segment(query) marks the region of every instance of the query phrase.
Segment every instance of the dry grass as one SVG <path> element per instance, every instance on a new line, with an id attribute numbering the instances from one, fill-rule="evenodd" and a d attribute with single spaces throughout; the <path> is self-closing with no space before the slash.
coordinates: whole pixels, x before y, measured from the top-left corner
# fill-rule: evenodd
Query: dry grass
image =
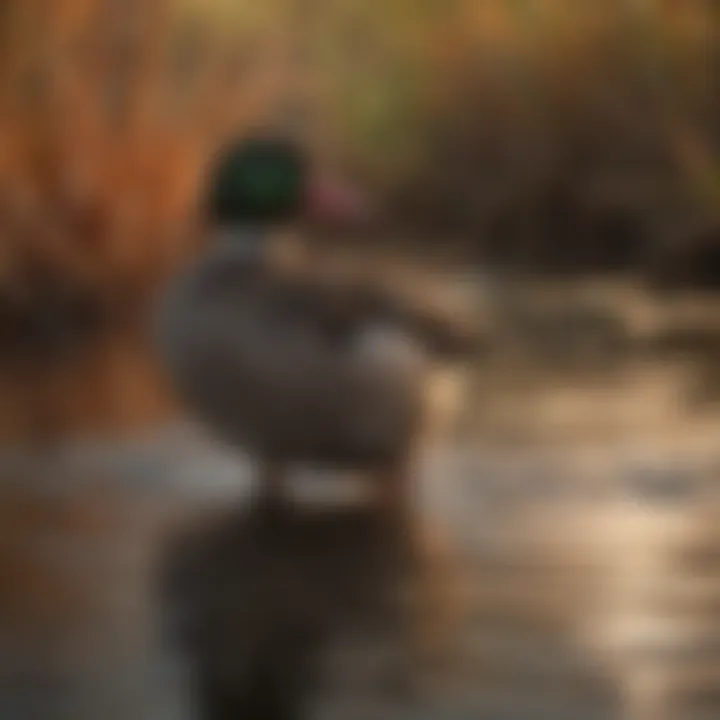
<path id="1" fill-rule="evenodd" d="M 191 36 L 181 32 L 171 4 L 162 0 L 140 3 L 104 3 L 82 0 L 52 2 L 11 2 L 3 14 L 2 70 L 0 77 L 0 236 L 2 279 L 0 290 L 6 302 L 31 303 L 43 286 L 57 284 L 63 289 L 101 301 L 128 304 L 146 296 L 197 240 L 194 214 L 203 168 L 226 134 L 243 126 L 262 105 L 264 89 L 258 77 L 251 83 L 242 75 L 242 54 L 199 25 Z"/>
<path id="2" fill-rule="evenodd" d="M 226 133 L 264 116 L 275 99 L 306 96 L 324 144 L 338 144 L 371 174 L 381 191 L 400 184 L 416 201 L 421 190 L 425 205 L 448 205 L 446 214 L 463 216 L 464 232 L 477 237 L 498 213 L 521 212 L 536 226 L 537 204 L 551 183 L 572 184 L 582 198 L 566 198 L 591 213 L 622 205 L 658 232 L 667 224 L 682 228 L 715 218 L 717 205 L 717 146 L 712 121 L 715 105 L 706 53 L 714 48 L 711 11 L 706 3 L 655 3 L 645 12 L 632 11 L 630 3 L 482 3 L 452 2 L 442 12 L 397 1 L 374 13 L 354 2 L 324 1 L 317 17 L 298 3 L 272 2 L 263 11 L 167 0 L 104 4 L 93 0 L 15 1 L 3 11 L 0 86 L 0 290 L 5 298 L 28 303 L 37 286 L 54 282 L 94 297 L 125 302 L 146 295 L 196 240 L 193 213 L 205 163 Z"/>
<path id="3" fill-rule="evenodd" d="M 31 440 L 122 428 L 156 419 L 170 402 L 158 389 L 157 373 L 138 334 L 126 332 L 142 321 L 160 282 L 201 242 L 196 215 L 204 168 L 223 138 L 260 118 L 273 91 L 271 72 L 248 77 L 244 72 L 244 48 L 216 35 L 206 23 L 183 21 L 175 3 L 162 0 L 105 3 L 94 0 L 26 0 L 5 4 L 0 21 L 0 322 L 3 406 L 0 435 L 4 441 Z M 64 334 L 60 353 L 46 338 Z"/>

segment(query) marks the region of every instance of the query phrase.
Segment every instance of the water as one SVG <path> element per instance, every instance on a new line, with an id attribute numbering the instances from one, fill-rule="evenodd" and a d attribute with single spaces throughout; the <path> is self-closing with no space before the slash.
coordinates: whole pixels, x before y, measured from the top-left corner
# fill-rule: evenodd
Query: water
<path id="1" fill-rule="evenodd" d="M 349 640 L 350 663 L 329 663 L 334 672 L 318 700 L 318 718 L 350 717 L 348 707 L 373 709 L 373 716 L 533 718 L 701 718 L 714 716 L 720 706 L 714 688 L 720 668 L 720 549 L 709 477 L 701 493 L 669 491 L 662 470 L 678 464 L 677 454 L 658 448 L 641 484 L 632 481 L 639 471 L 616 451 L 586 450 L 574 460 L 567 451 L 519 454 L 474 445 L 473 453 L 441 446 L 421 467 L 427 512 L 438 526 L 450 528 L 454 552 L 461 560 L 465 601 L 456 652 L 442 681 L 408 706 L 383 689 L 382 672 L 360 662 L 362 642 Z M 183 429 L 114 448 L 78 446 L 53 465 L 55 476 L 71 474 L 76 482 L 30 482 L 31 461 L 25 459 L 23 483 L 4 484 L 2 557 L 3 591 L 0 716 L 4 718 L 184 718 L 189 712 L 182 667 L 163 645 L 151 589 L 158 552 L 176 527 L 247 498 L 251 484 L 249 464 Z M 706 473 L 712 458 L 696 457 L 683 471 L 694 478 Z M 381 657 L 386 637 L 364 638 L 366 657 Z M 317 502 L 322 490 L 306 494 L 306 502 Z M 13 467 L 18 479 L 22 462 L 15 458 Z"/>
<path id="2" fill-rule="evenodd" d="M 393 642 L 384 632 L 349 632 L 328 649 L 314 715 L 319 719 L 386 718 L 533 720 L 703 720 L 720 716 L 720 535 L 717 528 L 720 471 L 717 410 L 691 407 L 686 390 L 694 377 L 686 362 L 638 355 L 603 370 L 541 367 L 512 354 L 487 357 L 475 376 L 460 441 L 428 447 L 417 470 L 427 523 L 446 537 L 456 569 L 437 582 L 453 582 L 457 602 L 448 632 L 454 647 L 446 666 L 419 689 L 416 698 L 400 697 L 387 680 Z M 140 436 L 56 445 L 44 452 L 5 448 L 0 453 L 0 719 L 188 720 L 194 716 L 185 663 L 164 640 L 166 619 L 154 600 L 157 563 L 174 532 L 249 500 L 252 490 L 252 465 L 186 426 L 169 425 Z M 300 503 L 362 503 L 350 477 L 341 488 L 307 472 L 297 488 Z"/>

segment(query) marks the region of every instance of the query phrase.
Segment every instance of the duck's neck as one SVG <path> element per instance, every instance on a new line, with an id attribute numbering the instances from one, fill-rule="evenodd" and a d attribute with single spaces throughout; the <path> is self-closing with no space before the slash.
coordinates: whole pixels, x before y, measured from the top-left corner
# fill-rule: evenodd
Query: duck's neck
<path id="1" fill-rule="evenodd" d="M 216 231 L 215 248 L 223 254 L 231 254 L 237 257 L 246 257 L 250 259 L 262 257 L 267 251 L 272 230 L 260 225 L 244 225 L 242 226 L 223 226 Z"/>
<path id="2" fill-rule="evenodd" d="M 244 225 L 242 226 L 227 226 L 219 229 L 216 235 L 213 254 L 236 259 L 245 259 L 249 261 L 259 260 L 267 260 L 278 267 L 285 266 L 290 268 L 299 265 L 306 256 L 305 246 L 302 240 L 301 233 L 295 230 L 283 229 L 261 225 Z"/>

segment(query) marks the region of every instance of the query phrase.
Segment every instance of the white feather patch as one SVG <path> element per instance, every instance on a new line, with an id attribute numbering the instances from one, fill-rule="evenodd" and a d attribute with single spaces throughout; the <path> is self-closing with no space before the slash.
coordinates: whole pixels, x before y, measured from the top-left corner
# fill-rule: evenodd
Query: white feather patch
<path id="1" fill-rule="evenodd" d="M 417 372 L 425 365 L 425 357 L 421 347 L 408 334 L 389 326 L 378 324 L 364 330 L 355 341 L 355 352 L 358 358 L 377 365 L 412 372 Z"/>

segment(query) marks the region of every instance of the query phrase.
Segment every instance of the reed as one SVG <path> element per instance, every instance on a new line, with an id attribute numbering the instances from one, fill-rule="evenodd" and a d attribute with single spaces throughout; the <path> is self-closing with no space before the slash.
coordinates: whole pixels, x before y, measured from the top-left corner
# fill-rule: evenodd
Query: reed
<path id="1" fill-rule="evenodd" d="M 146 414 L 144 395 L 157 396 L 157 377 L 138 329 L 162 280 L 203 240 L 196 221 L 196 208 L 205 166 L 226 136 L 257 120 L 272 87 L 268 73 L 247 80 L 245 46 L 218 36 L 211 25 L 179 13 L 177 3 L 160 0 L 137 2 L 101 2 L 97 0 L 24 0 L 5 4 L 0 21 L 0 337 L 2 341 L 2 384 L 12 386 L 0 422 L 5 437 L 31 433 L 28 427 L 54 427 L 57 434 L 83 404 L 87 409 L 82 425 L 106 423 L 108 414 L 128 416 L 135 397 L 139 415 Z M 138 388 L 128 393 L 126 379 L 135 374 Z M 147 370 L 137 370 L 143 356 L 147 358 Z M 118 350 L 118 338 L 125 340 L 124 350 Z M 111 394 L 117 401 L 101 402 Z"/>

